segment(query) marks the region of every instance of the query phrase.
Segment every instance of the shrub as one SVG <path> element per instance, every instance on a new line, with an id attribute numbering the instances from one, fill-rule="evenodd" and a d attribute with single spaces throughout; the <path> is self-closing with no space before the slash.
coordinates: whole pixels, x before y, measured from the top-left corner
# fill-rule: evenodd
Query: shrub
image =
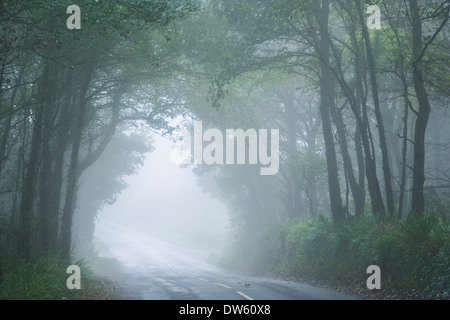
<path id="1" fill-rule="evenodd" d="M 380 266 L 383 282 L 390 287 L 414 297 L 449 299 L 450 277 L 450 227 L 449 220 L 430 213 L 425 215 L 411 217 L 404 221 L 393 220 L 389 217 L 378 217 L 370 216 L 344 221 L 341 225 L 336 225 L 326 218 L 322 217 L 315 221 L 301 222 L 269 230 L 256 236 L 248 235 L 244 242 L 238 240 L 234 247 L 230 248 L 226 255 L 220 255 L 224 266 L 249 272 L 256 271 L 260 272 L 274 271 L 311 277 L 339 279 L 345 282 L 354 282 L 355 274 L 360 284 L 365 285 L 367 267 L 374 264 Z"/>

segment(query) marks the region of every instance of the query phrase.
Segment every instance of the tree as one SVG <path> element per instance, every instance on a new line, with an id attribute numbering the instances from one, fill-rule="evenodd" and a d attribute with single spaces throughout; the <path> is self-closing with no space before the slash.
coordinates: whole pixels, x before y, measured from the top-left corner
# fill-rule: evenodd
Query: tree
<path id="1" fill-rule="evenodd" d="M 334 90 L 335 86 L 332 74 L 328 67 L 330 56 L 330 50 L 328 30 L 329 12 L 329 8 L 330 4 L 328 0 L 323 0 L 321 6 L 318 19 L 320 31 L 320 44 L 316 49 L 321 62 L 320 87 L 320 91 L 321 99 L 319 108 L 322 116 L 322 126 L 326 152 L 329 191 L 331 211 L 334 222 L 338 223 L 346 217 L 342 203 L 335 147 L 334 138 L 332 131 L 331 118 L 330 110 L 334 102 Z"/>
<path id="2" fill-rule="evenodd" d="M 414 162 L 413 169 L 412 202 L 411 210 L 414 214 L 423 213 L 425 208 L 424 190 L 425 174 L 425 135 L 431 110 L 431 106 L 429 100 L 427 91 L 425 87 L 425 72 L 426 64 L 423 59 L 426 54 L 429 47 L 440 33 L 448 21 L 450 10 L 450 3 L 447 1 L 442 1 L 432 13 L 432 17 L 443 17 L 437 26 L 434 33 L 430 36 L 427 42 L 423 44 L 423 31 L 422 18 L 417 0 L 409 0 L 409 7 L 411 14 L 412 39 L 413 81 L 418 103 L 417 118 L 416 117 L 414 136 Z"/>
<path id="3" fill-rule="evenodd" d="M 0 106 L 2 126 L 0 132 L 0 170 L 9 172 L 8 176 L 2 174 L 0 181 L 2 194 L 13 195 L 12 201 L 6 197 L 6 207 L 12 211 L 8 216 L 12 230 L 18 225 L 17 238 L 9 232 L 6 251 L 17 245 L 16 253 L 27 260 L 44 251 L 57 252 L 61 249 L 63 258 L 70 259 L 72 221 L 76 204 L 78 184 L 81 173 L 96 161 L 107 147 L 120 123 L 126 123 L 131 116 L 134 121 L 145 121 L 157 131 L 166 127 L 166 121 L 162 120 L 170 112 L 156 105 L 141 105 L 139 110 L 129 101 L 125 104 L 121 99 L 127 90 L 143 96 L 135 85 L 138 81 L 142 84 L 167 75 L 163 72 L 173 61 L 174 54 L 167 56 L 163 50 L 154 50 L 148 46 L 166 44 L 171 34 L 171 23 L 198 9 L 198 4 L 193 1 L 122 1 L 118 4 L 107 1 L 99 1 L 94 4 L 90 1 L 81 1 L 83 23 L 81 30 L 69 30 L 65 28 L 66 12 L 60 2 L 50 1 L 25 1 L 17 0 L 0 3 L 1 29 L 10 33 L 2 38 L 5 44 L 1 49 Z M 135 59 L 125 59 L 126 46 L 136 52 Z M 105 120 L 110 110 L 110 123 L 98 127 L 99 123 Z M 150 38 L 154 39 L 150 45 L 143 43 Z M 58 220 L 62 209 L 63 213 L 60 225 Z"/>

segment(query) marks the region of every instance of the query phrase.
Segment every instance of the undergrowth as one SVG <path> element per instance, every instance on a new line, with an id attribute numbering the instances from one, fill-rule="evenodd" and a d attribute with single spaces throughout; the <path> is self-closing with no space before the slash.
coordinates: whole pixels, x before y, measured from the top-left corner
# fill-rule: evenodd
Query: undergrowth
<path id="1" fill-rule="evenodd" d="M 92 273 L 87 261 L 83 260 L 76 261 L 72 264 L 79 266 L 81 271 L 81 289 L 68 289 L 66 283 L 71 274 L 66 272 L 69 265 L 62 260 L 56 255 L 44 255 L 29 261 L 2 256 L 0 260 L 0 300 L 78 300 L 107 299 L 111 298 L 114 293 L 114 286 L 112 282 L 103 278 L 97 276 Z"/>
<path id="2" fill-rule="evenodd" d="M 316 220 L 296 223 L 269 230 L 253 237 L 246 235 L 247 239 L 237 238 L 235 244 L 223 252 L 210 257 L 210 261 L 223 267 L 233 269 L 241 272 L 290 277 L 295 276 L 306 276 L 338 280 L 343 283 L 357 284 L 364 286 L 369 275 L 366 272 L 368 265 L 378 265 L 381 270 L 382 288 L 400 292 L 403 297 L 422 299 L 450 299 L 450 228 L 449 219 L 430 213 L 423 215 L 411 217 L 402 222 L 388 217 L 380 218 L 369 216 L 358 219 L 350 219 L 337 226 L 324 216 Z"/>

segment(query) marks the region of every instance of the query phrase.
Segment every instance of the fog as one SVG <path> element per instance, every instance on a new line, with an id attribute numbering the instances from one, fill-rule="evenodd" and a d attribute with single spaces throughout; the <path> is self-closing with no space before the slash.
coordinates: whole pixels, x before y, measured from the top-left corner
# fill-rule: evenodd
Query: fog
<path id="1" fill-rule="evenodd" d="M 80 0 L 75 4 L 51 0 L 0 0 L 0 248 L 0 299 L 54 297 L 58 299 L 93 297 L 89 290 L 74 293 L 65 283 L 67 266 L 80 265 L 87 287 L 98 288 L 94 298 L 136 297 L 140 299 L 307 299 L 313 297 L 334 297 L 334 293 L 314 294 L 315 289 L 303 287 L 308 281 L 373 297 L 450 298 L 450 0 L 368 1 L 294 0 Z M 99 277 L 120 273 L 123 280 L 119 286 L 126 294 L 113 290 Z M 91 265 L 94 277 L 84 277 Z M 372 269 L 374 282 L 366 281 Z M 273 283 L 271 276 L 287 281 Z"/>
<path id="2" fill-rule="evenodd" d="M 146 155 L 147 159 L 143 166 L 139 168 L 136 174 L 124 178 L 127 186 L 118 197 L 114 204 L 105 206 L 98 214 L 96 225 L 100 225 L 105 221 L 112 221 L 128 227 L 134 228 L 151 236 L 179 245 L 213 250 L 223 246 L 228 236 L 229 224 L 225 206 L 219 201 L 204 193 L 201 187 L 197 185 L 197 179 L 191 168 L 181 168 L 171 161 L 172 148 L 175 144 L 169 139 L 155 134 L 154 139 L 154 151 Z M 96 236 L 103 240 L 101 235 L 97 231 Z"/>

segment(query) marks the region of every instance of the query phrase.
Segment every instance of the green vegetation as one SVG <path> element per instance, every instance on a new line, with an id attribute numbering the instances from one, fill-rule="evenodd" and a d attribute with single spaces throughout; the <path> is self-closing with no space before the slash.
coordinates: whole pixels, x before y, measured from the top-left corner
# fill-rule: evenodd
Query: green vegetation
<path id="1" fill-rule="evenodd" d="M 7 300 L 101 300 L 114 298 L 115 290 L 115 284 L 109 279 L 98 276 L 93 273 L 89 262 L 85 260 L 81 260 L 73 263 L 81 268 L 81 290 L 75 289 L 71 290 L 67 288 L 66 283 L 67 279 L 70 275 L 66 273 L 68 265 L 55 255 L 41 256 L 33 260 L 16 260 L 9 258 L 1 259 L 0 288 L 0 299 Z M 97 257 L 94 264 L 102 263 L 102 265 L 111 265 L 111 260 Z"/>
<path id="2" fill-rule="evenodd" d="M 432 299 L 448 299 L 450 292 L 450 226 L 449 219 L 430 213 L 422 216 L 414 216 L 404 221 L 370 216 L 359 219 L 351 219 L 338 225 L 325 218 L 321 217 L 315 221 L 298 222 L 262 233 L 252 243 L 239 240 L 225 252 L 211 256 L 210 261 L 224 267 L 245 272 L 256 272 L 260 274 L 293 278 L 321 278 L 337 284 L 363 288 L 368 277 L 366 270 L 369 265 L 378 265 L 381 269 L 382 292 L 396 292 L 396 296 L 403 298 Z"/>

